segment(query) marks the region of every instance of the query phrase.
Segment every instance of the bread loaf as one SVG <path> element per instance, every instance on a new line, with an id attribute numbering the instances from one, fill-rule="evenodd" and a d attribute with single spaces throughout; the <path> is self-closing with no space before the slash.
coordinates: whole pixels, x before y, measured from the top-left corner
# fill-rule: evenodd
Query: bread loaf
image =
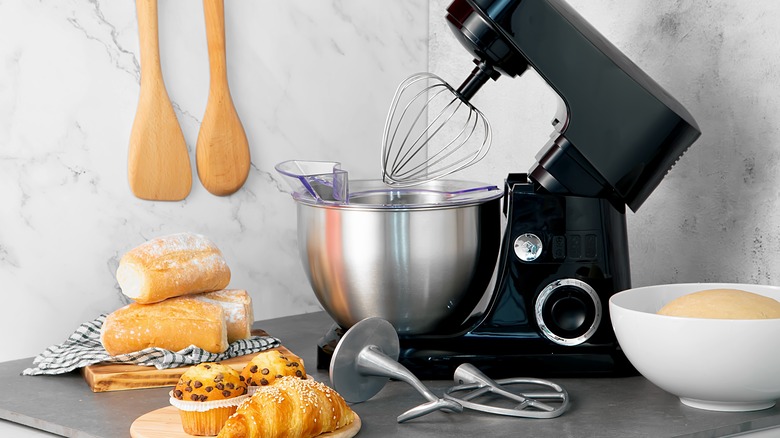
<path id="1" fill-rule="evenodd" d="M 228 342 L 232 343 L 236 340 L 249 338 L 251 334 L 252 325 L 254 321 L 253 307 L 251 298 L 246 290 L 236 289 L 226 289 L 223 290 L 194 295 L 192 297 L 200 300 L 221 305 L 225 312 L 227 324 L 227 332 Z"/>
<path id="2" fill-rule="evenodd" d="M 271 385 L 259 387 L 256 393 L 239 406 L 238 410 L 227 421 L 217 437 L 222 438 L 274 438 L 278 437 L 301 438 L 315 437 L 323 433 L 336 431 L 352 423 L 355 418 L 353 412 L 338 393 L 325 385 L 310 379 L 305 380 L 294 377 L 282 377 Z"/>
<path id="3" fill-rule="evenodd" d="M 741 290 L 731 289 L 711 289 L 684 295 L 670 302 L 657 312 L 661 315 L 700 318 L 723 319 L 761 319 L 780 318 L 780 302 L 769 297 Z"/>
<path id="4" fill-rule="evenodd" d="M 230 271 L 220 250 L 204 236 L 192 233 L 180 233 L 152 239 L 130 250 L 121 258 L 116 276 L 122 291 L 126 296 L 142 304 L 158 302 L 168 298 L 223 289 L 227 286 L 230 280 Z"/>
<path id="5" fill-rule="evenodd" d="M 177 351 L 193 345 L 212 353 L 224 352 L 228 347 L 226 315 L 221 305 L 188 297 L 183 297 L 178 299 L 172 299 L 153 304 L 144 304 L 132 303 L 119 309 L 108 315 L 101 331 L 101 341 L 108 354 L 115 355 L 128 353 L 154 347 Z"/>

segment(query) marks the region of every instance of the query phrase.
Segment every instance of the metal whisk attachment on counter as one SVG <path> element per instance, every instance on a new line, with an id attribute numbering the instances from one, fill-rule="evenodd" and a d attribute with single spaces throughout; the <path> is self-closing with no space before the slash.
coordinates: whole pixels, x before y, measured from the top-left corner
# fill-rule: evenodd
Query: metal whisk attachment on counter
<path id="1" fill-rule="evenodd" d="M 440 77 L 429 73 L 421 73 L 411 76 L 401 83 L 396 92 L 386 119 L 381 155 L 382 179 L 386 184 L 404 187 L 420 184 L 441 178 L 476 163 L 486 155 L 491 143 L 491 127 L 483 114 L 468 101 L 488 79 L 497 77 L 498 73 L 484 65 L 479 65 L 462 85 L 456 90 Z"/>

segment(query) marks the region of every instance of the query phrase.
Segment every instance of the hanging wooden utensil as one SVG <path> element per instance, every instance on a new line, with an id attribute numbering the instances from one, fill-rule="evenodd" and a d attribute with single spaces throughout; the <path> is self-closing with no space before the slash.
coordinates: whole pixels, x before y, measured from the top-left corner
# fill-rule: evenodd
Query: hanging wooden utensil
<path id="1" fill-rule="evenodd" d="M 229 195 L 239 190 L 247 178 L 250 165 L 250 153 L 246 135 L 233 103 L 228 85 L 227 75 L 225 41 L 224 0 L 204 0 L 204 6 L 210 70 L 210 87 L 206 110 L 201 124 L 196 147 L 196 160 L 199 179 L 206 189 L 213 194 L 221 196 Z"/>
<path id="2" fill-rule="evenodd" d="M 128 179 L 133 194 L 139 198 L 149 200 L 177 201 L 186 198 L 192 187 L 192 174 L 190 161 L 184 137 L 165 87 L 160 63 L 157 0 L 136 0 L 139 34 L 141 66 L 141 80 L 139 101 L 131 133 L 128 157 Z"/>

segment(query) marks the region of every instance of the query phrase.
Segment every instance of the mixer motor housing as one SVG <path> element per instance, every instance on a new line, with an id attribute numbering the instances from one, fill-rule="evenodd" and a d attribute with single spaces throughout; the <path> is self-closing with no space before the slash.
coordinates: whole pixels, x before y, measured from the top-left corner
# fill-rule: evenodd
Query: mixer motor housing
<path id="1" fill-rule="evenodd" d="M 528 180 L 526 174 L 510 174 L 506 181 L 504 212 L 507 216 L 507 224 L 499 260 L 498 277 L 487 309 L 463 332 L 452 335 L 439 334 L 401 338 L 402 351 L 400 361 L 417 374 L 432 378 L 445 378 L 463 361 L 474 364 L 492 375 L 581 376 L 631 375 L 636 373 L 621 351 L 611 327 L 607 302 L 613 294 L 631 287 L 625 215 L 605 199 L 551 194 Z"/>

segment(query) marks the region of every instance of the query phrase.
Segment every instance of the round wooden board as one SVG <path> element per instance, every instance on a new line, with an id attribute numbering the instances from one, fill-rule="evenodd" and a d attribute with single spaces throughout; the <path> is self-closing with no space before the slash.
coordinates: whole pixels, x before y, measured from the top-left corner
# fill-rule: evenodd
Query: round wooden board
<path id="1" fill-rule="evenodd" d="M 130 428 L 130 434 L 132 438 L 192 438 L 192 435 L 187 434 L 183 431 L 178 410 L 172 406 L 168 406 L 150 412 L 141 416 L 134 421 Z M 319 435 L 318 438 L 350 438 L 356 436 L 361 427 L 361 420 L 355 413 L 355 420 L 349 425 L 336 431 Z"/>

